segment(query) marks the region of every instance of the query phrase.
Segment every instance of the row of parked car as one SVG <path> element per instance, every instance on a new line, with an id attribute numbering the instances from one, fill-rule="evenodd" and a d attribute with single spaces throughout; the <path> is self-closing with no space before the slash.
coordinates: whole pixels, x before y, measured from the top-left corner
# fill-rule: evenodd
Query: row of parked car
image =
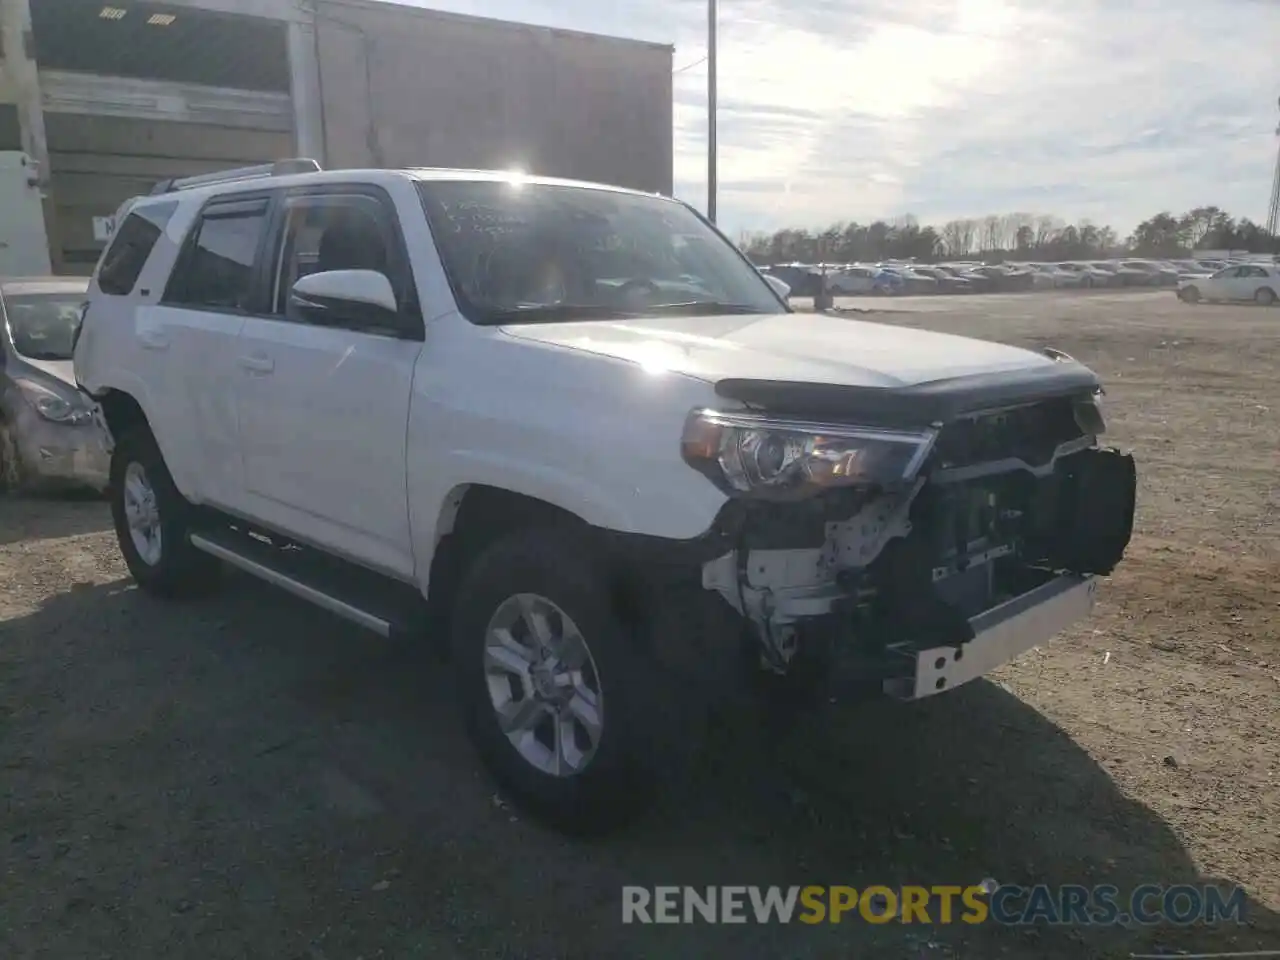
<path id="1" fill-rule="evenodd" d="M 1182 279 L 1218 271 L 1232 265 L 1228 260 L 1188 260 L 1118 259 L 1090 261 L 1037 262 L 1007 261 L 999 264 L 965 261 L 929 264 L 900 260 L 888 260 L 872 264 L 813 264 L 795 263 L 771 265 L 762 270 L 787 284 L 796 297 L 817 296 L 824 287 L 834 296 L 983 293 L 1072 288 L 1115 287 L 1176 287 Z"/>

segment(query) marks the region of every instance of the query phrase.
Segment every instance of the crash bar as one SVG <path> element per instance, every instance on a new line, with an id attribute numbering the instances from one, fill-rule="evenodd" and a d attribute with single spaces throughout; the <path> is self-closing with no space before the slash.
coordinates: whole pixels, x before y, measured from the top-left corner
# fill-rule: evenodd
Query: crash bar
<path id="1" fill-rule="evenodd" d="M 205 174 L 162 180 L 150 191 L 152 196 L 160 195 L 186 189 L 288 175 L 320 172 L 322 168 L 316 160 L 308 158 L 282 159 L 271 163 L 248 166 Z"/>

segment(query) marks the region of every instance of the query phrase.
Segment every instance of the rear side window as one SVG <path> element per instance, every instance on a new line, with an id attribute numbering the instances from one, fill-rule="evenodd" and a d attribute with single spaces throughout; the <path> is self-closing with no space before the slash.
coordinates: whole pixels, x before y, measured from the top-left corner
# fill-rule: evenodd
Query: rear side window
<path id="1" fill-rule="evenodd" d="M 263 199 L 211 205 L 203 212 L 178 263 L 165 294 L 165 302 L 175 305 L 216 309 L 243 309 L 247 307 L 252 288 L 255 262 L 266 224 L 268 201 Z"/>
<path id="2" fill-rule="evenodd" d="M 129 213 L 117 230 L 104 256 L 98 274 L 98 287 L 104 293 L 121 297 L 131 293 L 154 247 L 177 207 L 177 203 L 158 203 Z"/>

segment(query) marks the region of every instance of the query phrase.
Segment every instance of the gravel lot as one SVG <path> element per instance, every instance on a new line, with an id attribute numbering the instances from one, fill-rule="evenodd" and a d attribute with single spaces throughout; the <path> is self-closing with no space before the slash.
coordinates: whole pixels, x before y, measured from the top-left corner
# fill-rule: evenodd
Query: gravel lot
<path id="1" fill-rule="evenodd" d="M 909 299 L 841 304 L 881 311 L 875 319 L 1065 350 L 1106 375 L 1113 439 L 1136 450 L 1141 476 L 1139 531 L 1126 564 L 1105 584 L 1097 619 L 985 680 L 923 705 L 842 708 L 784 733 L 737 714 L 709 734 L 697 769 L 626 835 L 592 843 L 568 841 L 530 826 L 502 804 L 477 768 L 453 718 L 446 675 L 422 652 L 388 646 L 292 599 L 240 579 L 220 597 L 182 607 L 143 598 L 126 577 L 101 503 L 0 499 L 0 850 L 4 855 L 0 957 L 103 958 L 387 958 L 1026 957 L 1121 957 L 1158 948 L 1234 952 L 1280 945 L 1280 438 L 1280 309 L 1181 306 L 1168 292 Z M 962 926 L 622 927 L 619 890 L 623 884 L 974 883 L 985 877 L 1024 883 L 1238 882 L 1249 890 L 1248 926 L 1215 929 L 1117 928 L 1015 930 Z"/>

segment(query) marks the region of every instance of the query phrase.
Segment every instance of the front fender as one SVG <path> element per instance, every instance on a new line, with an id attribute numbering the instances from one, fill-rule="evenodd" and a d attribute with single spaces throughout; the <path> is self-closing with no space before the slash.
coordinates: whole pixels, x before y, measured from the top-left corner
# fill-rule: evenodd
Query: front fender
<path id="1" fill-rule="evenodd" d="M 583 474 L 542 462 L 521 461 L 486 450 L 453 451 L 447 459 L 449 471 L 436 473 L 425 480 L 410 485 L 410 514 L 416 541 L 434 544 L 439 538 L 439 519 L 457 507 L 450 499 L 470 485 L 485 485 L 536 499 L 562 509 L 599 528 L 616 532 L 637 533 L 679 540 L 696 538 L 710 527 L 726 497 L 682 462 L 677 465 L 680 470 L 689 472 L 684 484 L 646 484 L 644 490 L 633 482 L 610 484 L 589 479 Z"/>

